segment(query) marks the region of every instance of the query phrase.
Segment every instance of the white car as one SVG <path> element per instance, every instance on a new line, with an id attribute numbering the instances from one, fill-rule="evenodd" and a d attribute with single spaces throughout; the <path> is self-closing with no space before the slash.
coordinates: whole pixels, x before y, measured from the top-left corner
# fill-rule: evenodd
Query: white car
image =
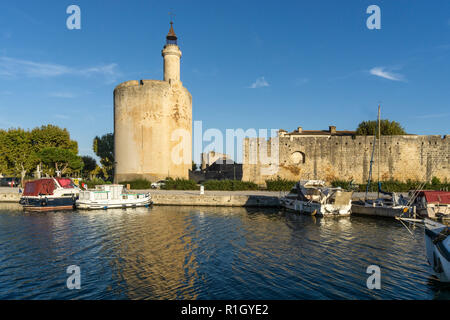
<path id="1" fill-rule="evenodd" d="M 167 180 L 162 180 L 155 182 L 151 184 L 151 188 L 153 189 L 157 189 L 160 188 L 165 185 L 166 181 Z"/>

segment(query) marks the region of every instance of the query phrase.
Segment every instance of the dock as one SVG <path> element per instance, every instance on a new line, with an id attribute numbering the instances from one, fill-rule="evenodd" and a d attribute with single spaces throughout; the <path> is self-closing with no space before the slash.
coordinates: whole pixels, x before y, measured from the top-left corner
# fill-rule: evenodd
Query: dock
<path id="1" fill-rule="evenodd" d="M 206 191 L 201 195 L 199 191 L 181 190 L 153 190 L 131 190 L 131 192 L 142 193 L 150 192 L 154 205 L 181 206 L 209 206 L 232 207 L 251 207 L 280 208 L 280 203 L 279 198 L 287 194 L 287 192 L 263 191 Z M 352 214 L 358 215 L 394 218 L 402 214 L 402 209 L 379 208 L 369 210 L 362 205 L 352 204 Z M 0 202 L 3 208 L 5 204 L 18 204 L 21 195 L 16 188 L 0 188 Z M 355 201 L 364 199 L 364 193 L 354 193 L 352 198 Z M 373 199 L 378 194 L 374 193 L 369 195 Z"/>

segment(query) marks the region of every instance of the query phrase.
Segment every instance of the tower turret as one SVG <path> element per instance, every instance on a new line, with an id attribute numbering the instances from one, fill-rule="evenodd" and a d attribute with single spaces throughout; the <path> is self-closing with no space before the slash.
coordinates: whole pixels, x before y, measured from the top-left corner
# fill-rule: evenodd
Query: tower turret
<path id="1" fill-rule="evenodd" d="M 173 26 L 173 22 L 170 22 L 170 28 L 169 32 L 166 37 L 166 44 L 162 51 L 162 55 L 164 59 L 164 81 L 173 82 L 180 81 L 180 61 L 182 53 L 177 44 L 177 37 L 174 31 Z"/>

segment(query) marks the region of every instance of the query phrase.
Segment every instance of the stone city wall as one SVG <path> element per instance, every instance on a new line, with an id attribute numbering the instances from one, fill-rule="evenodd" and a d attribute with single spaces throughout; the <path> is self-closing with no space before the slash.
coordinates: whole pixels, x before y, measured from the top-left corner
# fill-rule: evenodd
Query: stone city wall
<path id="1" fill-rule="evenodd" d="M 289 136 L 273 138 L 268 141 L 262 138 L 249 138 L 244 141 L 243 168 L 243 180 L 257 183 L 263 185 L 267 179 L 279 177 L 291 180 L 310 179 L 322 179 L 329 182 L 335 180 L 352 180 L 356 183 L 365 183 L 368 178 L 373 145 L 373 136 L 333 136 Z M 419 181 L 430 180 L 435 176 L 444 181 L 450 181 L 450 136 L 433 136 L 406 135 L 402 136 L 382 136 L 380 158 L 377 157 L 378 149 L 378 139 L 374 155 L 373 177 L 377 178 L 379 165 L 381 180 L 395 179 L 401 181 L 405 181 L 409 179 Z"/>

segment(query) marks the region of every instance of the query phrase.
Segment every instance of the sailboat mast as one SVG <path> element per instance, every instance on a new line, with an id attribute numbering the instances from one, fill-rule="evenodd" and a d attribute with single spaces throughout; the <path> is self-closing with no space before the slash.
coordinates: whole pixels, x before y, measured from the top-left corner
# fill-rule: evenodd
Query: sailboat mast
<path id="1" fill-rule="evenodd" d="M 376 130 L 374 130 L 373 137 L 372 153 L 371 154 L 370 166 L 368 179 L 366 187 L 365 200 L 366 203 L 368 199 L 369 186 L 370 187 L 372 179 L 373 166 L 374 160 L 375 148 L 377 136 Z M 380 116 L 380 105 L 379 107 L 378 114 L 378 119 Z"/>
<path id="2" fill-rule="evenodd" d="M 380 171 L 381 161 L 380 157 L 381 153 L 381 137 L 380 118 L 380 113 L 381 115 L 380 108 L 380 104 L 378 107 L 378 185 L 379 187 L 380 179 Z M 380 196 L 380 189 L 378 186 L 378 199 Z"/>

